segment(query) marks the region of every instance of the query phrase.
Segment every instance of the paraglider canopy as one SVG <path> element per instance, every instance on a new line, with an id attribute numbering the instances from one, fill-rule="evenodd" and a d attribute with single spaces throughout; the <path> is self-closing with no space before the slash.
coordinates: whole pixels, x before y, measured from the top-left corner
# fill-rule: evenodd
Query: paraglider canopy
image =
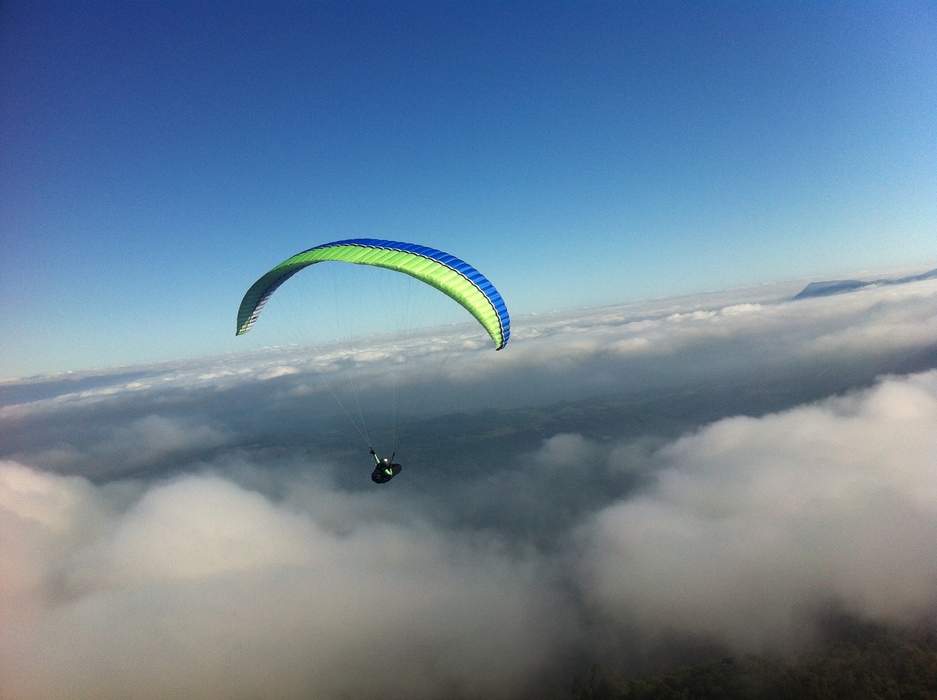
<path id="1" fill-rule="evenodd" d="M 255 282 L 246 293 L 239 308 L 237 320 L 237 335 L 245 334 L 252 327 L 270 296 L 290 277 L 306 267 L 325 261 L 335 261 L 386 268 L 406 274 L 438 289 L 464 307 L 486 330 L 499 350 L 505 346 L 510 336 L 510 319 L 505 303 L 496 289 L 478 270 L 456 257 L 435 249 L 415 244 L 375 239 L 349 239 L 320 245 L 295 255 L 276 266 Z"/>

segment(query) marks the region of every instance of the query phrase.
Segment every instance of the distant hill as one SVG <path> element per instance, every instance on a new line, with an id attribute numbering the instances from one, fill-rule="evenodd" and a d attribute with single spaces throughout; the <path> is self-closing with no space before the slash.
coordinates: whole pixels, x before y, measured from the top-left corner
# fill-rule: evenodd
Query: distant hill
<path id="1" fill-rule="evenodd" d="M 937 279 L 937 268 L 927 272 L 894 280 L 880 279 L 871 281 L 849 280 L 836 280 L 810 283 L 798 294 L 792 298 L 793 300 L 808 298 L 827 296 L 844 293 L 869 286 L 875 286 L 894 285 L 930 279 Z"/>

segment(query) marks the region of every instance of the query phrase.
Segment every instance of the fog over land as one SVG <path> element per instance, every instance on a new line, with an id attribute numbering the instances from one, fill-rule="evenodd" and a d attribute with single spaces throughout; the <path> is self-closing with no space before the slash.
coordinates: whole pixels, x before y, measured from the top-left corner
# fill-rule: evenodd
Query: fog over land
<path id="1" fill-rule="evenodd" d="M 383 487 L 371 484 L 368 452 L 325 386 L 341 388 L 342 355 L 273 348 L 175 363 L 0 382 L 0 695 L 4 698 L 523 698 L 562 697 L 572 678 L 596 662 L 628 673 L 717 653 L 792 653 L 811 645 L 824 614 L 833 610 L 891 625 L 933 620 L 937 599 L 937 279 L 791 301 L 798 290 L 770 287 L 515 319 L 511 343 L 495 354 L 472 326 L 428 331 L 415 340 L 401 379 L 426 378 L 425 365 L 444 351 L 448 360 L 418 392 L 401 447 L 402 474 Z M 388 367 L 400 367 L 401 342 L 387 336 L 370 343 L 359 376 L 366 400 L 377 407 L 391 402 Z"/>

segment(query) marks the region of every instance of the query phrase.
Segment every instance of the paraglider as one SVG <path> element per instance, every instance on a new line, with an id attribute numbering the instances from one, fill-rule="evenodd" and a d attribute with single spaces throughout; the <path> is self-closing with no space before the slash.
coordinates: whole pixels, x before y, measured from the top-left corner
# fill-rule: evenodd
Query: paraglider
<path id="1" fill-rule="evenodd" d="M 503 349 L 510 338 L 510 320 L 507 308 L 500 294 L 486 277 L 469 264 L 443 251 L 415 244 L 377 239 L 362 238 L 337 241 L 310 248 L 287 259 L 259 278 L 246 292 L 238 310 L 236 335 L 240 336 L 250 330 L 257 321 L 262 310 L 275 291 L 292 276 L 303 269 L 318 263 L 330 261 L 383 268 L 402 273 L 433 287 L 452 299 L 468 311 L 489 335 L 497 350 Z M 393 457 L 381 460 L 368 444 L 369 450 L 377 462 L 371 479 L 376 483 L 385 483 L 400 472 L 401 465 L 393 462 Z"/>
<path id="2" fill-rule="evenodd" d="M 402 470 L 402 465 L 393 462 L 394 455 L 390 458 L 379 458 L 376 453 L 372 448 L 369 453 L 374 457 L 376 464 L 371 476 L 372 481 L 379 484 L 387 483 Z"/>

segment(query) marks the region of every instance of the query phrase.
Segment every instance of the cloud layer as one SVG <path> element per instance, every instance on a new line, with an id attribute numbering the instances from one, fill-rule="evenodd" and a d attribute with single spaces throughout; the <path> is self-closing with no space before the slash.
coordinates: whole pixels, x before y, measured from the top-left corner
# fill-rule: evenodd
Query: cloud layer
<path id="1" fill-rule="evenodd" d="M 661 635 L 671 627 L 689 635 L 721 639 L 737 651 L 795 648 L 820 606 L 834 603 L 850 613 L 892 623 L 908 623 L 929 612 L 937 601 L 937 560 L 933 548 L 937 527 L 937 371 L 887 380 L 871 390 L 758 418 L 728 418 L 665 446 L 653 455 L 655 478 L 649 486 L 598 511 L 581 529 L 585 588 L 591 599 L 609 615 L 652 635 Z"/>
<path id="2" fill-rule="evenodd" d="M 340 533 L 317 522 L 315 513 L 269 499 L 216 476 L 193 475 L 150 487 L 118 512 L 106 514 L 105 494 L 77 477 L 56 477 L 6 462 L 2 468 L 4 527 L 16 549 L 3 552 L 5 603 L 0 651 L 4 661 L 4 697 L 231 697 L 387 697 L 387 677 L 393 677 L 391 697 L 431 697 L 452 688 L 506 698 L 521 689 L 517 685 L 539 675 L 565 633 L 563 620 L 550 613 L 557 597 L 534 564 L 520 561 L 485 538 L 441 532 L 417 523 L 367 522 Z"/>
<path id="3" fill-rule="evenodd" d="M 306 356 L 272 350 L 202 362 L 6 383 L 0 419 L 0 696 L 7 698 L 291 698 L 550 697 L 594 660 L 631 671 L 707 649 L 791 652 L 810 642 L 819 613 L 831 607 L 873 620 L 901 623 L 932 617 L 937 607 L 937 380 L 937 283 L 922 283 L 794 303 L 737 295 L 660 302 L 536 319 L 518 325 L 509 351 L 488 354 L 458 342 L 439 379 L 482 410 L 416 424 L 447 458 L 431 463 L 416 452 L 395 481 L 380 489 L 369 484 L 364 450 L 329 450 L 321 412 L 329 403 Z M 399 347 L 369 354 L 375 376 Z"/>

